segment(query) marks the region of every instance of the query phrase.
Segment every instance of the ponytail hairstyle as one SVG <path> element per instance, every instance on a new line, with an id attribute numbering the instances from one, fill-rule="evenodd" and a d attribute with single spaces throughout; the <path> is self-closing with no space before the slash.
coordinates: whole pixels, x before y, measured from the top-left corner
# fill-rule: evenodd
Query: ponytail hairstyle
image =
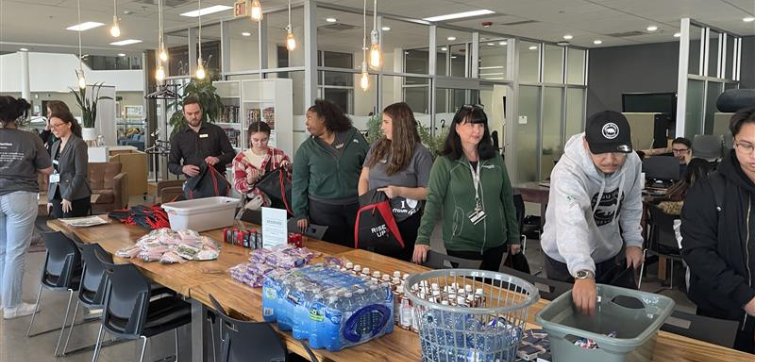
<path id="1" fill-rule="evenodd" d="M 3 128 L 7 128 L 9 124 L 15 124 L 16 121 L 21 118 L 26 118 L 32 105 L 23 98 L 16 99 L 16 98 L 9 96 L 0 96 L 0 121 L 2 124 Z"/>
<path id="2" fill-rule="evenodd" d="M 52 114 L 50 118 L 59 118 L 62 122 L 71 124 L 71 129 L 72 133 L 76 135 L 77 137 L 82 138 L 82 129 L 81 125 L 77 121 L 77 119 L 73 116 L 71 112 L 64 112 Z"/>

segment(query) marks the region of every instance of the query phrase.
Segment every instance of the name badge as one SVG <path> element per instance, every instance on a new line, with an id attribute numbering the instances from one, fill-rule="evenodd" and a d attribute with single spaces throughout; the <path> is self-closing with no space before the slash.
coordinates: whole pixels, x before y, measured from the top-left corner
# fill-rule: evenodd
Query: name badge
<path id="1" fill-rule="evenodd" d="M 199 137 L 202 138 L 208 138 L 208 134 L 200 134 Z"/>
<path id="2" fill-rule="evenodd" d="M 56 173 L 49 175 L 49 183 L 56 183 L 60 182 L 60 174 Z"/>
<path id="3" fill-rule="evenodd" d="M 480 208 L 478 208 L 468 215 L 469 220 L 473 223 L 472 224 L 476 225 L 483 221 L 486 217 L 485 211 Z"/>

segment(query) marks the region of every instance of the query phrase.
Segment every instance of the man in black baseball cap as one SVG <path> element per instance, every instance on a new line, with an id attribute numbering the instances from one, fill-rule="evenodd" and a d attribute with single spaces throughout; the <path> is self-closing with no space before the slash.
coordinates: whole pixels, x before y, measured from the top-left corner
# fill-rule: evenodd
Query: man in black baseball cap
<path id="1" fill-rule="evenodd" d="M 587 314 L 595 313 L 596 295 L 596 282 L 634 288 L 633 271 L 629 267 L 639 268 L 643 262 L 641 226 L 642 206 L 640 183 L 641 162 L 632 147 L 628 121 L 620 112 L 604 111 L 593 115 L 587 121 L 585 132 L 572 136 L 565 146 L 565 153 L 552 171 L 548 205 L 541 243 L 545 255 L 546 278 L 573 283 L 573 301 L 577 308 Z M 627 265 L 618 266 L 624 246 Z"/>

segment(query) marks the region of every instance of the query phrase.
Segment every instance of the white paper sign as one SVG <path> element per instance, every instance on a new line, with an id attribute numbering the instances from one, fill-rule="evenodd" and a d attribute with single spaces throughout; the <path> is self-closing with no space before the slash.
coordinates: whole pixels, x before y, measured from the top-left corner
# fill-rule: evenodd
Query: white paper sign
<path id="1" fill-rule="evenodd" d="M 522 115 L 524 116 L 518 116 L 518 123 L 521 124 L 527 124 L 528 122 L 527 116 Z"/>
<path id="2" fill-rule="evenodd" d="M 287 228 L 287 211 L 283 209 L 269 208 L 264 207 L 262 210 L 262 230 L 263 246 L 268 247 L 287 244 L 288 233 Z"/>

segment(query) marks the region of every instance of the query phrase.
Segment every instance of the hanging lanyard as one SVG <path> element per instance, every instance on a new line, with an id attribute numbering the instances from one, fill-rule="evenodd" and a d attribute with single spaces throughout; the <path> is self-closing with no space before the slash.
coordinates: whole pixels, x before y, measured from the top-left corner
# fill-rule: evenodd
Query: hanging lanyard
<path id="1" fill-rule="evenodd" d="M 480 185 L 480 175 L 481 169 L 480 162 L 478 159 L 476 170 L 474 168 L 469 161 L 469 167 L 472 175 L 473 183 L 475 191 L 475 210 L 481 210 L 480 201 L 479 191 Z"/>

